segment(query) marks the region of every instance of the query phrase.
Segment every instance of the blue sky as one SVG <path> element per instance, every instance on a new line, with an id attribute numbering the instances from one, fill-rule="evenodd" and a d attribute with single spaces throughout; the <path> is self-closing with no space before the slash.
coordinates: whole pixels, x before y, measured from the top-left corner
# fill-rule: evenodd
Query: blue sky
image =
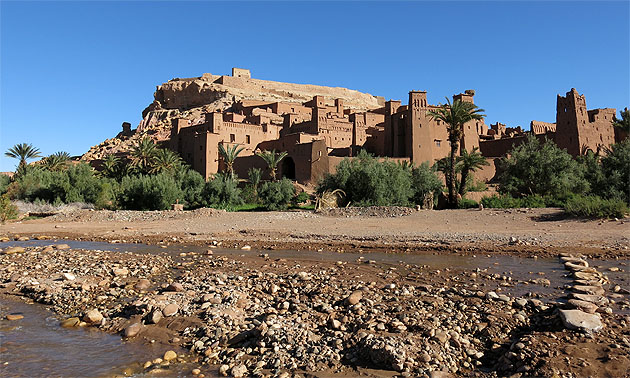
<path id="1" fill-rule="evenodd" d="M 556 96 L 574 87 L 587 96 L 587 108 L 610 107 L 621 109 L 630 104 L 630 5 L 629 1 L 604 2 L 570 1 L 550 2 L 477 1 L 455 2 L 165 2 L 133 1 L 33 2 L 0 0 L 0 64 L 0 151 L 20 142 L 32 143 L 46 155 L 62 150 L 81 155 L 91 146 L 116 135 L 125 120 L 137 127 L 143 110 L 152 100 L 155 87 L 171 78 L 199 76 L 203 73 L 229 74 L 232 66 L 250 68 L 254 78 L 345 87 L 406 102 L 409 89 L 427 90 L 430 104 L 467 89 L 476 89 L 476 103 L 486 110 L 488 124 L 499 121 L 510 126 L 528 126 L 531 119 L 554 122 Z M 16 162 L 1 155 L 0 171 L 14 170 Z"/>

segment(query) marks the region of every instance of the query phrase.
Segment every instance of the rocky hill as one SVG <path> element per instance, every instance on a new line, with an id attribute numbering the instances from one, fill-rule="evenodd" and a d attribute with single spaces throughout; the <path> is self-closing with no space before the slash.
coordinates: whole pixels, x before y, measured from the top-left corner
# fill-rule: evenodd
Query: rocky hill
<path id="1" fill-rule="evenodd" d="M 175 78 L 157 87 L 154 96 L 154 100 L 142 113 L 143 117 L 136 130 L 125 130 L 114 137 L 92 147 L 81 159 L 87 161 L 100 159 L 109 154 L 127 152 L 136 141 L 146 135 L 159 142 L 169 139 L 172 119 L 183 118 L 189 120 L 191 125 L 202 123 L 204 119 L 204 113 L 229 110 L 237 102 L 243 100 L 251 100 L 275 102 L 293 102 L 300 103 L 310 100 L 316 95 L 321 95 L 331 102 L 336 98 L 343 99 L 347 108 L 362 110 L 377 108 L 384 105 L 384 98 L 344 88 L 320 86 L 316 85 L 287 83 L 231 76 L 214 75 L 207 73 L 199 77 L 189 78 Z"/>

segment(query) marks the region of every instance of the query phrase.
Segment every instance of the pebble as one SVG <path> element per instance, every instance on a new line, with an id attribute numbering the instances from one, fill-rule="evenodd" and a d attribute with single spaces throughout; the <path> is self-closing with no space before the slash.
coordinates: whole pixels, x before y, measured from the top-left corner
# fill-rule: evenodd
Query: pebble
<path id="1" fill-rule="evenodd" d="M 163 356 L 163 360 L 169 362 L 167 361 L 171 361 L 177 358 L 177 354 L 174 351 L 170 350 L 166 352 L 165 352 Z"/>
<path id="2" fill-rule="evenodd" d="M 19 320 L 24 318 L 24 316 L 19 314 L 8 314 L 10 315 L 6 315 L 6 319 L 10 321 L 14 321 Z"/>
<path id="3" fill-rule="evenodd" d="M 61 321 L 60 324 L 63 327 L 68 328 L 80 326 L 79 325 L 81 321 L 78 317 L 72 317 Z"/>
<path id="4" fill-rule="evenodd" d="M 241 378 L 245 376 L 248 372 L 248 371 L 247 367 L 243 364 L 238 364 L 240 365 L 235 366 L 231 369 L 231 373 L 233 377 L 237 378 Z"/>
<path id="5" fill-rule="evenodd" d="M 363 296 L 363 291 L 361 290 L 355 290 L 346 298 L 346 302 L 350 305 L 354 305 L 358 304 L 361 300 Z"/>
<path id="6" fill-rule="evenodd" d="M 66 273 L 62 273 L 63 278 L 68 281 L 72 281 L 76 280 L 76 276 L 75 275 L 71 273 L 65 272 Z"/>
<path id="7" fill-rule="evenodd" d="M 88 311 L 87 311 L 82 320 L 89 324 L 95 324 L 100 323 L 103 319 L 103 315 L 96 309 L 92 309 Z"/>
<path id="8" fill-rule="evenodd" d="M 177 304 L 171 303 L 164 307 L 164 308 L 162 311 L 162 312 L 165 317 L 169 317 L 175 315 L 179 310 L 179 308 Z"/>
<path id="9" fill-rule="evenodd" d="M 124 331 L 124 335 L 126 338 L 130 338 L 135 336 L 141 331 L 142 327 L 141 323 L 133 323 L 125 328 Z"/>

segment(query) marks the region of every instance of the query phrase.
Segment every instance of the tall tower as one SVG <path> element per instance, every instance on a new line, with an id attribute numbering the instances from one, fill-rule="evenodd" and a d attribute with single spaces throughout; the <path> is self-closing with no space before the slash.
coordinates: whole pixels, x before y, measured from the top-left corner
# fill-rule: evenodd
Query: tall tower
<path id="1" fill-rule="evenodd" d="M 407 123 L 409 132 L 406 134 L 411 136 L 407 138 L 407 153 L 414 163 L 420 164 L 425 161 L 433 161 L 433 145 L 434 133 L 430 123 L 426 116 L 427 110 L 427 91 L 409 91 L 409 119 Z"/>
<path id="2" fill-rule="evenodd" d="M 574 87 L 567 93 L 565 97 L 557 96 L 556 130 L 555 137 L 555 142 L 561 149 L 566 149 L 569 154 L 576 156 L 580 154 L 581 147 L 580 130 L 586 128 L 589 120 L 584 95 L 580 95 Z"/>

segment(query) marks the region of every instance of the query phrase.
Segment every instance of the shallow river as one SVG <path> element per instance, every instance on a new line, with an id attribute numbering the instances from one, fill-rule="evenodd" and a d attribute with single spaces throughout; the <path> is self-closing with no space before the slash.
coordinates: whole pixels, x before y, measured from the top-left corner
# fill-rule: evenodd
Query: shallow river
<path id="1" fill-rule="evenodd" d="M 60 327 L 58 319 L 42 305 L 25 303 L 0 296 L 0 376 L 23 377 L 61 376 L 66 377 L 102 377 L 122 374 L 125 369 L 138 371 L 140 363 L 160 356 L 165 351 L 164 346 L 150 346 L 122 342 L 120 337 L 88 329 L 65 329 Z M 512 277 L 515 285 L 503 288 L 503 292 L 513 296 L 522 296 L 532 291 L 552 300 L 559 298 L 564 294 L 564 285 L 572 283 L 557 258 L 545 259 L 479 255 L 475 257 L 452 254 L 414 254 L 354 253 L 283 251 L 263 251 L 273 258 L 279 258 L 318 261 L 344 261 L 351 262 L 372 260 L 378 265 L 395 267 L 407 264 L 422 265 L 432 269 L 461 268 L 469 270 L 486 269 L 491 273 Z M 176 245 L 166 247 L 137 244 L 114 244 L 103 242 L 84 242 L 61 240 L 73 248 L 156 254 L 170 254 L 177 257 L 182 252 L 204 252 L 207 248 L 201 247 Z M 630 284 L 627 271 L 630 260 L 591 260 L 591 264 L 604 271 L 611 281 L 627 289 Z M 261 251 L 247 251 L 223 249 L 215 249 L 215 255 L 237 256 L 257 256 Z M 13 245 L 30 246 L 55 244 L 50 240 L 0 243 L 0 249 Z M 187 376 L 192 367 L 183 365 L 164 372 L 164 376 Z M 526 283 L 529 279 L 546 278 L 552 282 L 548 287 Z M 24 319 L 13 321 L 5 320 L 6 314 L 24 314 Z M 616 266 L 627 272 L 609 272 L 608 267 Z M 215 376 L 215 369 L 204 371 L 207 376 Z"/>

